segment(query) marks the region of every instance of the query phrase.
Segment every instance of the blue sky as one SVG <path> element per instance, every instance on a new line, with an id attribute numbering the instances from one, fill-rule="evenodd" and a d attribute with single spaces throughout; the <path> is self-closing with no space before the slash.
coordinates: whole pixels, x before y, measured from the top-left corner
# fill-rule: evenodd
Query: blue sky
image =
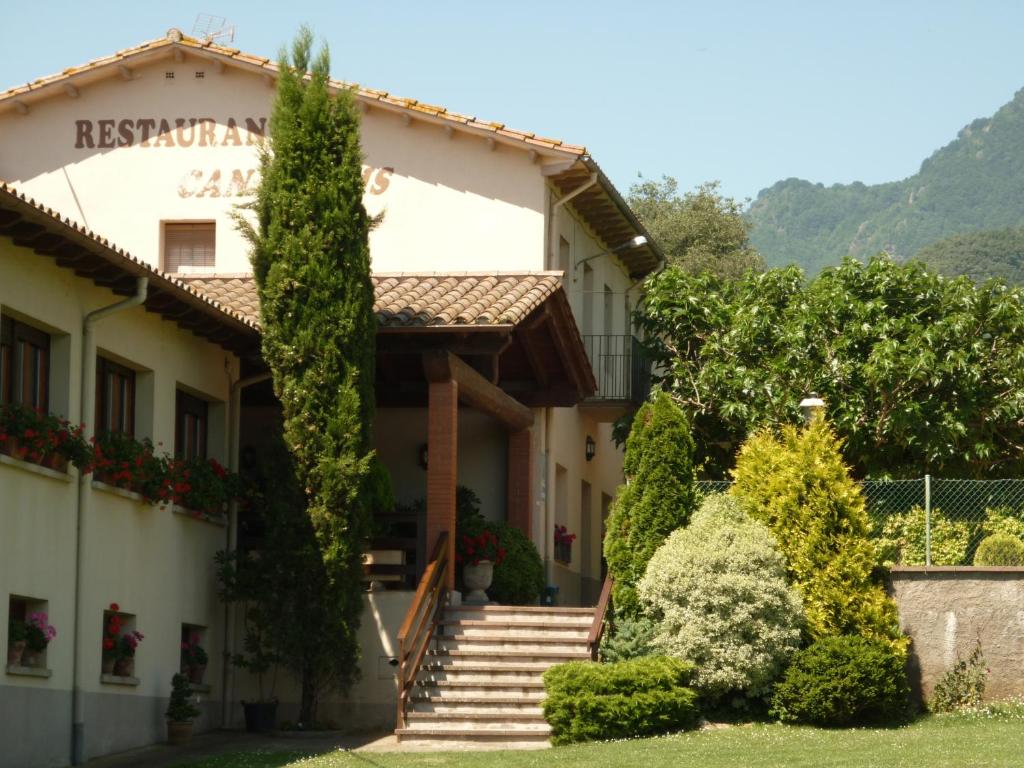
<path id="1" fill-rule="evenodd" d="M 330 45 L 335 76 L 586 146 L 624 192 L 638 175 L 675 175 L 685 189 L 716 178 L 733 197 L 750 197 L 779 179 L 795 176 L 826 184 L 859 180 L 869 184 L 914 174 L 921 161 L 975 117 L 989 115 L 1024 85 L 1024 2 L 737 0 L 728 3 L 631 1 L 475 2 L 391 0 L 387 2 L 316 1 L 267 3 L 201 0 L 202 4 L 41 1 L 6 3 L 0 34 L 0 89 L 163 35 L 173 25 L 190 32 L 198 11 L 226 16 L 237 28 L 236 47 L 273 56 L 303 22 Z"/>

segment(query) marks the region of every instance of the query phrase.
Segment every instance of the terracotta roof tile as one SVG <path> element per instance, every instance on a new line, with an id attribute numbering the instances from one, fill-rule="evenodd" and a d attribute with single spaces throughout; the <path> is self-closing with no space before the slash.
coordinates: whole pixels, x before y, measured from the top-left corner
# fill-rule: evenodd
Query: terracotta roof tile
<path id="1" fill-rule="evenodd" d="M 372 276 L 375 293 L 374 310 L 380 326 L 398 328 L 479 325 L 516 325 L 561 287 L 561 272 L 539 272 L 534 273 L 452 274 L 428 273 L 385 273 Z M 259 322 L 259 305 L 254 278 L 250 275 L 231 274 L 206 276 L 181 275 L 177 277 L 211 299 L 255 323 Z"/>

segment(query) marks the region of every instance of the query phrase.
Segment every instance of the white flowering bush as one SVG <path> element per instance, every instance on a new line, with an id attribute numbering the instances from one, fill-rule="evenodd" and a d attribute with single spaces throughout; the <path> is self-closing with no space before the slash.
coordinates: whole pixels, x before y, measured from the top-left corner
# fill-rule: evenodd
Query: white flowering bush
<path id="1" fill-rule="evenodd" d="M 732 497 L 714 494 L 705 500 L 688 527 L 675 530 L 653 556 L 637 589 L 644 610 L 658 623 L 652 643 L 661 653 L 695 663 L 697 670 L 694 685 L 711 699 L 739 691 L 751 698 L 763 698 L 799 646 L 804 617 L 800 594 L 786 583 L 785 561 L 767 527 L 747 516 Z"/>

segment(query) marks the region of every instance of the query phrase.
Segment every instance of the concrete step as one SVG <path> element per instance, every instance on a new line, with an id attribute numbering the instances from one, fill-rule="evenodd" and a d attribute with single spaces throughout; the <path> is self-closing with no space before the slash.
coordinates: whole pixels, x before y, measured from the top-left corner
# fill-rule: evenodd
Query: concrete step
<path id="1" fill-rule="evenodd" d="M 590 653 L 584 649 L 568 651 L 550 650 L 438 650 L 432 649 L 427 652 L 426 658 L 444 663 L 451 663 L 451 659 L 460 659 L 482 661 L 496 665 L 500 665 L 504 662 L 510 662 L 517 663 L 521 661 L 549 662 L 555 664 L 575 660 L 587 660 L 591 658 Z"/>
<path id="2" fill-rule="evenodd" d="M 573 639 L 537 637 L 515 637 L 504 635 L 482 636 L 461 635 L 436 636 L 434 645 L 436 651 L 487 651 L 502 655 L 512 652 L 536 651 L 545 654 L 558 652 L 573 653 L 587 652 L 587 646 L 585 642 Z"/>

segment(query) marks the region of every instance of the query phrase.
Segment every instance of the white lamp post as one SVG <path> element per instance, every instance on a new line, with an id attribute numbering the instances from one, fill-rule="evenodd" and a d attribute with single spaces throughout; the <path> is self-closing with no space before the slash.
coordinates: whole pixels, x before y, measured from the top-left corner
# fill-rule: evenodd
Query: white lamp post
<path id="1" fill-rule="evenodd" d="M 800 402 L 799 406 L 806 424 L 810 424 L 816 416 L 823 411 L 825 404 L 822 399 L 812 392 Z"/>

